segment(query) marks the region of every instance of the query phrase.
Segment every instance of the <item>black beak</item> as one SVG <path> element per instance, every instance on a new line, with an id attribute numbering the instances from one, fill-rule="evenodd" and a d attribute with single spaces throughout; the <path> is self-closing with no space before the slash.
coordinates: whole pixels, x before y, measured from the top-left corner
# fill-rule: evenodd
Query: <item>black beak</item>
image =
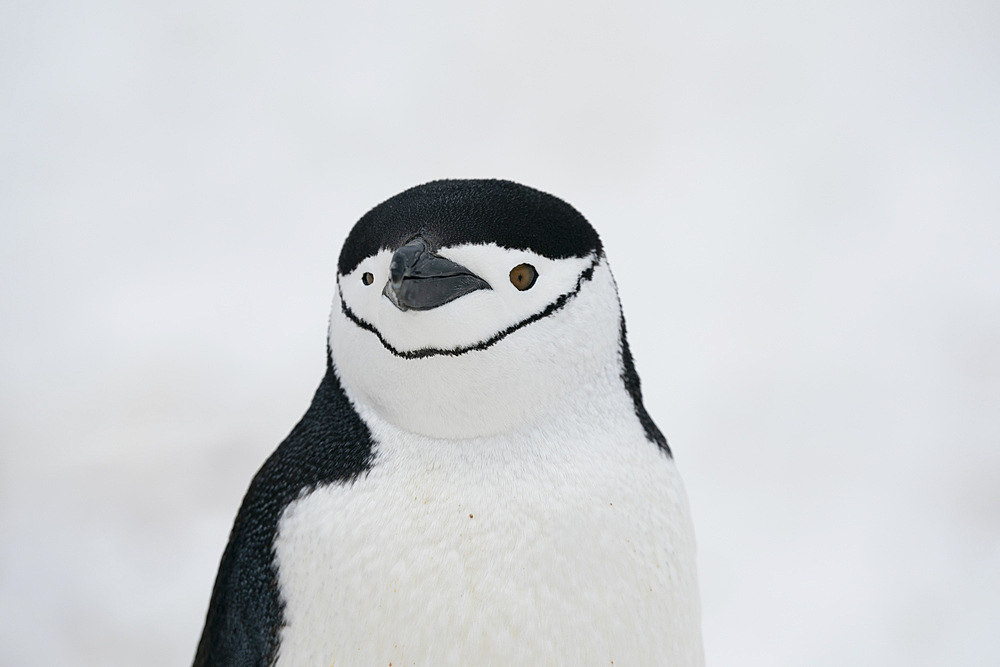
<path id="1" fill-rule="evenodd" d="M 461 265 L 434 254 L 424 239 L 418 236 L 396 251 L 390 261 L 390 277 L 382 293 L 400 310 L 429 310 L 445 304 L 469 293 L 482 289 L 492 289 L 488 283 Z"/>

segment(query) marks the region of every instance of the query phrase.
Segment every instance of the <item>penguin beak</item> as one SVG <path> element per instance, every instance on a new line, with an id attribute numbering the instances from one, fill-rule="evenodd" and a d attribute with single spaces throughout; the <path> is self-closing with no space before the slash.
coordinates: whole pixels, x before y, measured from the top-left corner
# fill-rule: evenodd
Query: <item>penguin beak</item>
<path id="1" fill-rule="evenodd" d="M 418 236 L 396 251 L 390 262 L 389 279 L 382 292 L 400 311 L 415 310 L 429 310 L 450 302 L 469 293 L 482 289 L 492 289 L 488 283 L 463 266 L 434 254 L 425 240 Z"/>

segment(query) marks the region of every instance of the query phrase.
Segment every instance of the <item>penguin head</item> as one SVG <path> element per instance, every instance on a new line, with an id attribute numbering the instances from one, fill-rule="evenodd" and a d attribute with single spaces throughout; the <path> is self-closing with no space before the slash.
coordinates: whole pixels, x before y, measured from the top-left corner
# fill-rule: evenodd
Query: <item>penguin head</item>
<path id="1" fill-rule="evenodd" d="M 491 435 L 524 428 L 621 373 L 621 315 L 617 292 L 598 235 L 580 213 L 560 199 L 514 182 L 493 180 L 445 180 L 414 187 L 381 203 L 362 217 L 349 234 L 339 258 L 337 284 L 329 331 L 330 360 L 349 395 L 401 429 L 433 437 L 462 438 Z"/>

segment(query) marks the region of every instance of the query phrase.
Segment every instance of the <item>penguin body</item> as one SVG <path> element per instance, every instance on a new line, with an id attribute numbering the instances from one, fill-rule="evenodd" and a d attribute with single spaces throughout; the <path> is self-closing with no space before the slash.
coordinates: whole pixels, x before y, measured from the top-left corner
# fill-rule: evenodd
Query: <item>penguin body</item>
<path id="1" fill-rule="evenodd" d="M 327 373 L 307 414 L 252 481 L 222 561 L 195 665 L 438 665 L 575 664 L 703 665 L 693 531 L 683 487 L 665 440 L 644 408 L 614 282 L 598 236 L 577 211 L 554 197 L 506 181 L 439 181 L 408 190 L 370 211 L 350 233 L 341 256 L 329 333 Z"/>

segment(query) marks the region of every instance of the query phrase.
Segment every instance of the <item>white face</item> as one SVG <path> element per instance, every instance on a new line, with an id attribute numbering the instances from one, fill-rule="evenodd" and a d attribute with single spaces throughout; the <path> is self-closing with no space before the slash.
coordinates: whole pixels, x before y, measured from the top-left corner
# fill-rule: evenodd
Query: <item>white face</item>
<path id="1" fill-rule="evenodd" d="M 574 291 L 582 273 L 593 264 L 593 257 L 553 260 L 528 251 L 511 250 L 491 245 L 464 245 L 442 249 L 435 254 L 463 265 L 488 283 L 492 289 L 476 291 L 444 305 L 425 311 L 400 311 L 381 293 L 388 279 L 392 251 L 385 250 L 365 260 L 350 274 L 338 277 L 338 284 L 343 301 L 357 317 L 377 329 L 386 343 L 398 352 L 410 353 L 422 350 L 458 350 L 473 347 L 486 341 L 496 334 L 542 311 L 562 295 Z M 523 263 L 534 265 L 539 276 L 529 290 L 520 291 L 509 281 L 510 270 Z M 363 279 L 365 272 L 375 277 L 371 285 L 365 285 Z"/>
<path id="2" fill-rule="evenodd" d="M 606 260 L 593 256 L 553 260 L 528 251 L 507 249 L 492 245 L 464 245 L 437 249 L 436 254 L 464 266 L 491 285 L 429 310 L 398 310 L 382 292 L 387 282 L 392 251 L 384 250 L 366 259 L 347 275 L 340 275 L 331 318 L 329 341 L 335 367 L 350 397 L 375 409 L 382 417 L 404 429 L 436 437 L 471 437 L 521 428 L 539 418 L 559 402 L 600 375 L 618 374 L 618 333 L 620 310 L 614 285 Z M 510 282 L 510 269 L 523 263 L 532 264 L 538 275 L 532 288 L 520 291 Z M 366 285 L 362 276 L 371 273 L 374 281 Z"/>

